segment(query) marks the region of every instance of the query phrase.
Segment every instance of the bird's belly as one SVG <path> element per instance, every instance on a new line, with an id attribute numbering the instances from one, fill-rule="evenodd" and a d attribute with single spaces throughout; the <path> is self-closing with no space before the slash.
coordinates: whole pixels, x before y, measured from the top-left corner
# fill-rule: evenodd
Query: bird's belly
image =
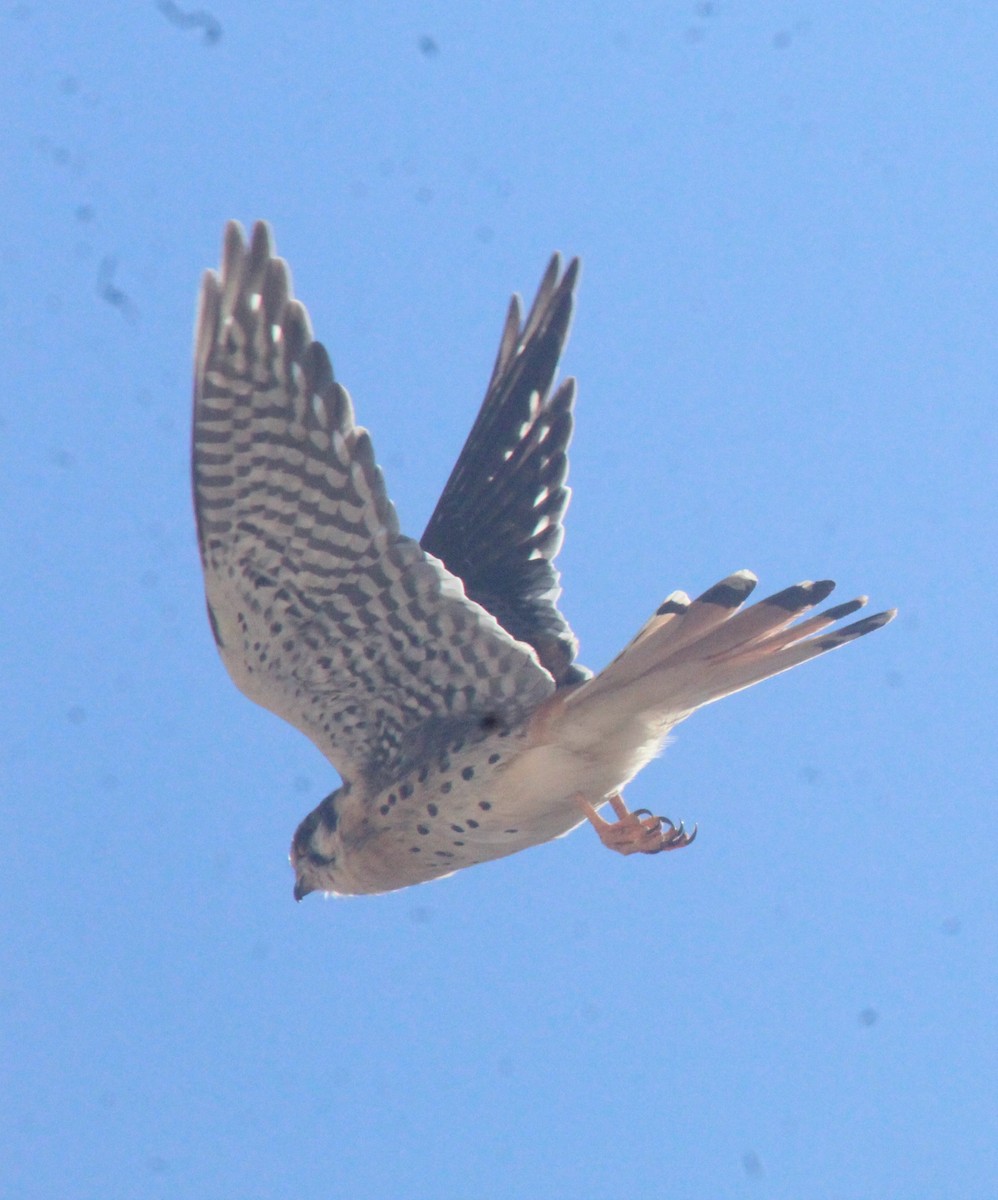
<path id="1" fill-rule="evenodd" d="M 549 743 L 528 749 L 503 772 L 504 799 L 510 806 L 532 811 L 539 807 L 578 812 L 577 798 L 581 797 L 596 805 L 621 788 L 660 751 L 664 738 L 662 731 L 636 727 L 619 736 L 610 738 L 598 745 L 578 748 L 560 743 Z"/>
<path id="2" fill-rule="evenodd" d="M 597 806 L 619 789 L 658 751 L 662 737 L 631 729 L 627 737 L 609 738 L 598 746 L 579 748 L 554 741 L 532 746 L 526 733 L 503 744 L 501 753 L 488 743 L 463 770 L 449 766 L 430 772 L 426 779 L 398 787 L 341 815 L 341 832 L 347 853 L 338 870 L 337 890 L 347 892 L 387 891 L 436 878 L 470 865 L 502 857 L 567 834 L 586 819 L 578 802 L 580 797 Z"/>

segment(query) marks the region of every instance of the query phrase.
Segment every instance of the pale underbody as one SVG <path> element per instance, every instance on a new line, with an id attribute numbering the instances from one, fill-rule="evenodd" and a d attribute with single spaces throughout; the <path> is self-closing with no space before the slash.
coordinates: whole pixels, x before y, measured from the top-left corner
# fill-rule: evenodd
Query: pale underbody
<path id="1" fill-rule="evenodd" d="M 332 863 L 319 865 L 291 852 L 298 876 L 307 880 L 304 890 L 320 890 L 344 894 L 367 894 L 394 890 L 447 875 L 466 865 L 499 858 L 565 835 L 587 819 L 586 804 L 596 810 L 614 796 L 661 750 L 667 731 L 659 722 L 630 713 L 624 725 L 611 722 L 595 740 L 583 721 L 564 720 L 566 693 L 559 693 L 546 702 L 523 728 L 486 734 L 472 749 L 460 746 L 463 772 L 472 771 L 471 779 L 450 771 L 448 747 L 432 762 L 371 796 L 356 784 L 333 795 L 335 830 L 320 823 L 311 835 L 310 848 Z"/>

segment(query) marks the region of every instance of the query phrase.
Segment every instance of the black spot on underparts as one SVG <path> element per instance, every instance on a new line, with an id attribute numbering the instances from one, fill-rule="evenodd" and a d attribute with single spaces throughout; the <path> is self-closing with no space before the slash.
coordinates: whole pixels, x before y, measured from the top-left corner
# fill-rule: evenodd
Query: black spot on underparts
<path id="1" fill-rule="evenodd" d="M 386 804 L 379 806 L 379 813 L 384 816 L 389 814 L 390 810 L 389 806 Z"/>
<path id="2" fill-rule="evenodd" d="M 467 781 L 472 779 L 474 775 L 474 767 L 469 766 L 462 769 L 461 774 L 462 778 Z"/>
<path id="3" fill-rule="evenodd" d="M 417 846 L 411 846 L 410 849 L 410 853 L 416 854 L 421 852 L 421 848 Z"/>
<path id="4" fill-rule="evenodd" d="M 467 819 L 467 825 L 469 828 L 476 829 L 479 827 L 479 822 L 473 819 Z"/>
<path id="5" fill-rule="evenodd" d="M 449 781 L 446 781 L 441 785 L 440 790 L 442 794 L 448 794 L 451 792 L 453 784 Z"/>
<path id="6" fill-rule="evenodd" d="M 462 833 L 464 832 L 464 828 L 457 824 L 452 824 L 450 827 L 453 832 Z"/>
<path id="7" fill-rule="evenodd" d="M 488 761 L 489 765 L 494 765 L 500 761 L 501 757 L 498 753 L 494 753 L 489 756 Z"/>
<path id="8" fill-rule="evenodd" d="M 437 850 L 434 856 L 448 858 L 453 858 L 454 854 L 449 851 Z"/>
<path id="9" fill-rule="evenodd" d="M 395 793 L 391 793 L 388 797 L 388 804 L 393 807 L 397 801 L 397 797 Z"/>
<path id="10" fill-rule="evenodd" d="M 429 827 L 423 824 L 419 824 L 417 827 L 417 831 L 419 834 L 424 836 L 430 833 Z"/>
<path id="11" fill-rule="evenodd" d="M 283 631 L 283 626 L 281 622 L 273 622 L 270 627 L 270 631 L 272 635 L 278 635 Z"/>
<path id="12" fill-rule="evenodd" d="M 451 748 L 451 753 L 459 753 L 464 748 L 465 742 L 461 740 L 456 741 Z"/>
<path id="13" fill-rule="evenodd" d="M 499 726 L 500 722 L 498 716 L 494 714 L 487 714 L 480 719 L 479 726 L 483 731 L 489 732 L 494 730 Z"/>
<path id="14" fill-rule="evenodd" d="M 509 828 L 503 831 L 507 834 L 514 834 L 518 833 L 518 828 Z"/>
<path id="15" fill-rule="evenodd" d="M 452 843 L 455 847 L 462 847 L 466 844 L 461 840 L 453 840 Z"/>
<path id="16" fill-rule="evenodd" d="M 479 808 L 484 811 L 489 811 L 492 807 L 491 803 L 487 801 L 479 801 Z"/>
<path id="17" fill-rule="evenodd" d="M 413 793 L 413 785 L 406 783 L 399 789 L 401 797 L 404 799 L 410 798 Z"/>
<path id="18" fill-rule="evenodd" d="M 420 769 L 418 776 L 418 781 L 422 783 L 426 782 L 430 770 L 426 767 Z"/>
<path id="19" fill-rule="evenodd" d="M 438 806 L 435 804 L 431 803 L 427 805 L 427 811 L 430 816 L 433 817 L 437 816 L 439 811 Z"/>

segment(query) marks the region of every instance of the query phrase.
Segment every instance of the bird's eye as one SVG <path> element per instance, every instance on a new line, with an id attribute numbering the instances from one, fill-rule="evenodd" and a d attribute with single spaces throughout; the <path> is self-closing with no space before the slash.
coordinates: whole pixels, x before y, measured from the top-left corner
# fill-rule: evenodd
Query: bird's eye
<path id="1" fill-rule="evenodd" d="M 335 860 L 335 856 L 325 856 L 313 850 L 307 854 L 307 859 L 310 864 L 317 867 L 326 867 L 334 864 Z"/>

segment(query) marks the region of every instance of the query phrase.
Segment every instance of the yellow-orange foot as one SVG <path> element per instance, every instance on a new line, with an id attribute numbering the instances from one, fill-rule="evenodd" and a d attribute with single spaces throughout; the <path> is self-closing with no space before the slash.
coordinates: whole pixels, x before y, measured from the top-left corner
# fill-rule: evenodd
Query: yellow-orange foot
<path id="1" fill-rule="evenodd" d="M 683 848 L 696 838 L 697 826 L 688 834 L 682 821 L 677 827 L 667 818 L 653 815 L 647 808 L 630 812 L 619 793 L 606 797 L 618 819 L 614 822 L 607 822 L 589 801 L 581 796 L 576 797 L 577 803 L 593 826 L 604 845 L 624 855 L 639 853 L 653 854 Z"/>

